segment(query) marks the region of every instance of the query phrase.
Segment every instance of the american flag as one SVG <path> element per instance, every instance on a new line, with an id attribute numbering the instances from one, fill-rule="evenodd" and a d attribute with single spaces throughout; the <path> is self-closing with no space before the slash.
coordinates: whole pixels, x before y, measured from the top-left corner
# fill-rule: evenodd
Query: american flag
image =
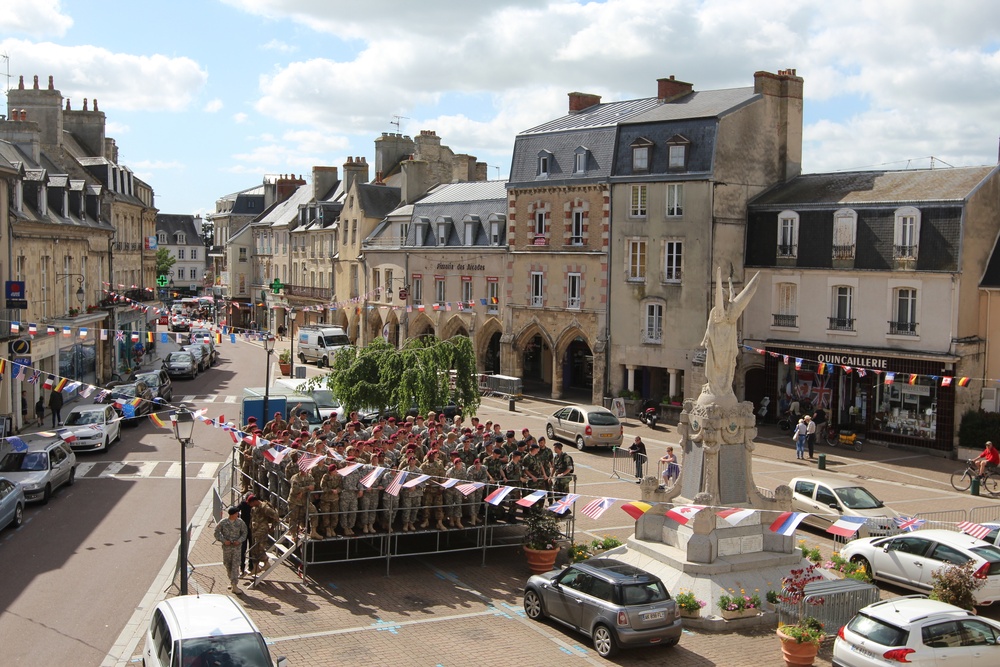
<path id="1" fill-rule="evenodd" d="M 990 533 L 991 529 L 980 524 L 969 522 L 963 522 L 956 524 L 960 531 L 974 537 L 983 540 Z"/>
<path id="2" fill-rule="evenodd" d="M 339 468 L 338 472 L 341 476 L 345 477 L 363 465 L 359 463 L 350 464 L 340 469 Z"/>
<path id="3" fill-rule="evenodd" d="M 593 519 L 599 519 L 602 514 L 614 504 L 614 499 L 608 498 L 597 498 L 586 505 L 581 509 L 581 513 L 586 516 Z"/>
<path id="4" fill-rule="evenodd" d="M 376 467 L 360 480 L 361 485 L 370 489 L 378 479 L 387 469 L 383 467 Z"/>
<path id="5" fill-rule="evenodd" d="M 385 492 L 391 496 L 398 497 L 403 482 L 408 474 L 406 470 L 398 472 L 390 484 L 386 487 Z"/>
<path id="6" fill-rule="evenodd" d="M 562 514 L 571 509 L 574 502 L 580 497 L 579 494 L 570 494 L 561 498 L 550 506 L 548 509 L 558 514 Z"/>
<path id="7" fill-rule="evenodd" d="M 297 464 L 299 468 L 302 472 L 308 472 L 320 462 L 323 457 L 319 455 L 314 455 L 304 451 Z"/>
<path id="8" fill-rule="evenodd" d="M 450 488 L 454 486 L 458 483 L 457 479 L 449 478 L 441 482 L 435 482 L 440 486 L 445 489 Z"/>
<path id="9" fill-rule="evenodd" d="M 904 517 L 896 517 L 894 521 L 900 530 L 907 532 L 911 532 L 918 529 L 924 525 L 926 521 L 915 517 Z"/>
<path id="10" fill-rule="evenodd" d="M 454 488 L 459 491 L 465 496 L 469 495 L 478 489 L 486 485 L 481 482 L 470 482 L 468 483 L 460 484 Z"/>

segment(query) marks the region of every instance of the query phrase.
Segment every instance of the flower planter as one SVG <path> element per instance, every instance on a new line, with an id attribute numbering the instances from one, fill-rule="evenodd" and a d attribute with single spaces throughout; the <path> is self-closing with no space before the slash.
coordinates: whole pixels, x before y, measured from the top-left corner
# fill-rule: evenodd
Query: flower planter
<path id="1" fill-rule="evenodd" d="M 728 620 L 747 618 L 756 616 L 760 614 L 760 610 L 756 608 L 751 609 L 739 610 L 733 611 L 723 610 L 719 613 L 723 619 Z"/>
<path id="2" fill-rule="evenodd" d="M 819 649 L 819 643 L 813 642 L 804 642 L 800 643 L 782 632 L 780 628 L 775 632 L 781 641 L 782 652 L 784 661 L 787 667 L 808 667 L 813 665 Z"/>
<path id="3" fill-rule="evenodd" d="M 532 572 L 536 574 L 540 574 L 553 570 L 559 551 L 556 549 L 548 549 L 542 550 L 534 549 L 524 546 L 523 549 L 527 563 Z"/>
<path id="4" fill-rule="evenodd" d="M 290 362 L 288 363 L 279 363 L 279 367 L 280 371 L 283 375 L 291 375 L 291 366 Z"/>
<path id="5" fill-rule="evenodd" d="M 691 611 L 683 609 L 680 609 L 680 614 L 682 618 L 686 618 L 695 619 L 701 618 L 701 609 Z"/>

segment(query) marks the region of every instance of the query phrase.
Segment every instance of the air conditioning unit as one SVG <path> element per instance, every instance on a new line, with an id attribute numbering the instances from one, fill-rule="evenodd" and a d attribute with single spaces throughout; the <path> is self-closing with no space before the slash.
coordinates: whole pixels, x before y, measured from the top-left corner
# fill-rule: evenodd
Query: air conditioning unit
<path id="1" fill-rule="evenodd" d="M 997 400 L 998 398 L 998 392 L 997 388 L 983 388 L 981 391 L 981 409 L 988 412 L 996 412 L 1000 411 Z"/>

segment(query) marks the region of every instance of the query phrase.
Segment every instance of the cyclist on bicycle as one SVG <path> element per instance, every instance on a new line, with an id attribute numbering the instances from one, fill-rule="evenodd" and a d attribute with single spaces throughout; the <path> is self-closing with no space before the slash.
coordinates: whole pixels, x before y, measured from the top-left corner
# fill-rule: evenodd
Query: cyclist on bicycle
<path id="1" fill-rule="evenodd" d="M 987 441 L 985 449 L 977 458 L 973 460 L 977 467 L 978 473 L 980 477 L 984 476 L 988 466 L 992 473 L 1000 464 L 1000 451 L 995 447 L 991 441 Z"/>

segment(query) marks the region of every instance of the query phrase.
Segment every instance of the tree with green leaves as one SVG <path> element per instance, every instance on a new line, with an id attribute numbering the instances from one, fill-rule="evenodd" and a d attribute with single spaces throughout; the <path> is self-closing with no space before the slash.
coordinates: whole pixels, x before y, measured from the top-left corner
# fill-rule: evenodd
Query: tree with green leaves
<path id="1" fill-rule="evenodd" d="M 331 370 L 325 375 L 310 382 L 329 387 L 347 411 L 364 409 L 388 408 L 403 416 L 414 406 L 422 413 L 454 403 L 466 417 L 475 414 L 481 401 L 478 385 L 474 350 L 470 339 L 462 335 L 446 340 L 426 336 L 409 340 L 398 350 L 379 337 L 363 348 L 346 348 L 339 350 L 332 360 Z"/>
<path id="2" fill-rule="evenodd" d="M 167 275 L 176 262 L 176 258 L 171 255 L 168 249 L 164 247 L 165 248 L 158 248 L 156 252 L 156 276 Z"/>

